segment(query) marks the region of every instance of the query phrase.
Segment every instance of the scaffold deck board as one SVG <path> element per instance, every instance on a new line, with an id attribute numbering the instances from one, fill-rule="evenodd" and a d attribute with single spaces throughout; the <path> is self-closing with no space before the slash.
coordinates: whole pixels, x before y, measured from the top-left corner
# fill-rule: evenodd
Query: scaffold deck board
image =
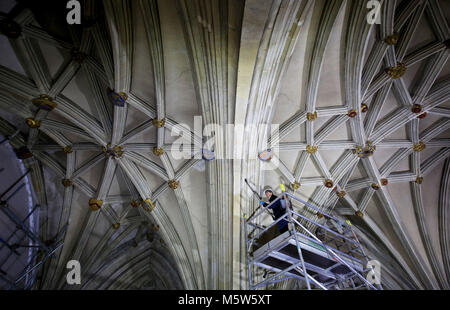
<path id="1" fill-rule="evenodd" d="M 252 262 L 258 266 L 276 272 L 284 270 L 300 261 L 294 235 L 289 230 L 263 245 L 254 252 Z M 323 281 L 335 280 L 337 276 L 344 277 L 352 272 L 347 266 L 340 263 L 329 254 L 323 246 L 317 242 L 310 240 L 297 231 L 297 238 L 302 249 L 302 253 L 308 273 L 312 276 L 317 276 Z M 363 272 L 364 268 L 363 263 L 355 259 L 340 256 L 353 268 L 359 272 Z M 289 275 L 297 277 L 301 277 L 301 273 L 295 270 L 290 270 Z"/>

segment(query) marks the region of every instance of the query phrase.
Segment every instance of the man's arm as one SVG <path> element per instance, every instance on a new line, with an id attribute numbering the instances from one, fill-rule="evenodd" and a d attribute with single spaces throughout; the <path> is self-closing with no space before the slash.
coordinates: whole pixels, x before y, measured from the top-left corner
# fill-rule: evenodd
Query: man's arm
<path id="1" fill-rule="evenodd" d="M 268 203 L 267 203 L 262 200 L 260 200 L 260 204 L 266 211 L 267 212 L 272 216 L 273 219 L 274 217 L 273 212 L 270 211 L 273 209 L 273 203 L 270 207 Z"/>

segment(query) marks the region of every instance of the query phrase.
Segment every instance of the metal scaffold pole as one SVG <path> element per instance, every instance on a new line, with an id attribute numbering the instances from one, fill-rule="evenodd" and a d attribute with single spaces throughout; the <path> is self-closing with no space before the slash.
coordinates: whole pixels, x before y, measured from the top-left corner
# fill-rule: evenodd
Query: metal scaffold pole
<path id="1" fill-rule="evenodd" d="M 0 210 L 15 228 L 9 236 L 5 239 L 0 237 L 0 250 L 4 248 L 9 250 L 9 253 L 4 257 L 0 263 L 0 267 L 7 263 L 13 254 L 19 259 L 27 253 L 27 261 L 17 277 L 10 275 L 5 271 L 0 268 L 0 280 L 7 284 L 6 288 L 13 289 L 29 289 L 34 283 L 34 274 L 45 264 L 47 260 L 55 254 L 63 245 L 64 241 L 60 240 L 67 228 L 68 224 L 64 226 L 51 243 L 43 241 L 39 236 L 39 232 L 34 232 L 31 223 L 30 227 L 26 224 L 35 211 L 39 209 L 40 205 L 36 203 L 33 207 L 27 214 L 24 219 L 21 219 L 20 212 L 15 212 L 20 209 L 13 209 L 10 205 L 12 198 L 22 190 L 27 184 L 22 183 L 31 171 L 28 170 L 16 180 L 5 190 L 0 195 Z M 25 253 L 19 249 L 28 249 Z M 3 167 L 0 172 L 4 171 Z M 41 259 L 37 258 L 41 255 Z M 20 232 L 24 234 L 17 234 Z M 13 276 L 15 280 L 11 279 Z"/>
<path id="2" fill-rule="evenodd" d="M 243 224 L 244 228 L 244 232 L 246 237 L 245 249 L 246 247 L 247 264 L 248 270 L 249 288 L 251 290 L 253 289 L 252 282 L 252 274 L 250 261 L 250 257 L 249 253 L 250 249 L 249 248 L 248 233 L 247 226 L 245 222 L 245 214 L 244 217 Z"/>
<path id="3" fill-rule="evenodd" d="M 309 277 L 305 264 L 302 253 L 301 245 L 298 241 L 294 226 L 290 224 L 294 221 L 292 221 L 292 216 L 290 211 L 290 207 L 285 190 L 284 185 L 282 188 L 284 200 L 285 200 L 286 208 L 288 216 L 289 226 L 289 231 L 290 229 L 293 236 L 294 236 L 298 253 L 300 259 L 302 264 L 302 272 L 305 278 L 306 284 L 309 291 L 311 288 Z"/>

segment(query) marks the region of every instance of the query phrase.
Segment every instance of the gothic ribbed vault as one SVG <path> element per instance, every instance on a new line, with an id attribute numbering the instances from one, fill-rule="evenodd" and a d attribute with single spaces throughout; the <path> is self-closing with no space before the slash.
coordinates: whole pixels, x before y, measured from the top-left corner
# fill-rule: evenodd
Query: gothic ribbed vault
<path id="1" fill-rule="evenodd" d="M 28 169 L 40 208 L 40 237 L 49 241 L 62 234 L 63 246 L 41 268 L 33 287 L 40 289 L 238 289 L 247 288 L 246 259 L 243 242 L 242 216 L 255 210 L 258 204 L 243 182 L 246 177 L 257 187 L 287 185 L 289 191 L 324 210 L 353 223 L 371 257 L 381 262 L 383 286 L 389 289 L 449 289 L 450 269 L 449 235 L 450 125 L 449 25 L 450 7 L 445 0 L 381 0 L 381 24 L 368 24 L 365 0 L 212 0 L 124 0 L 82 1 L 83 17 L 81 26 L 65 24 L 65 1 L 40 1 L 48 4 L 11 0 L 2 3 L 0 46 L 0 132 L 16 150 L 25 147 L 31 152 L 22 162 Z M 215 150 L 222 150 L 240 159 L 202 160 L 196 145 L 204 140 L 194 129 L 194 116 L 202 116 L 203 125 L 242 125 L 249 129 L 232 135 L 216 136 Z M 65 276 L 67 260 L 81 261 L 83 285 L 67 286 Z M 179 159 L 171 153 L 172 145 L 181 138 L 190 148 L 189 159 Z M 270 146 L 276 153 L 271 162 L 260 162 L 257 155 Z M 263 124 L 279 124 L 279 134 L 254 129 Z M 302 284 L 286 280 L 273 288 L 297 288 Z"/>

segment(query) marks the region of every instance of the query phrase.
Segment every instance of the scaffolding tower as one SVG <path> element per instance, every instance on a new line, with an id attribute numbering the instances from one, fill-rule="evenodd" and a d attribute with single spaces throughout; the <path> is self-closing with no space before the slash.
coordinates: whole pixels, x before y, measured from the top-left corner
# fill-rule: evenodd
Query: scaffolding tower
<path id="1" fill-rule="evenodd" d="M 25 206 L 16 205 L 12 204 L 13 198 L 26 187 L 27 178 L 31 170 L 29 169 L 8 186 L 0 195 L 0 215 L 4 224 L 3 228 L 0 232 L 0 289 L 17 290 L 23 290 L 32 289 L 36 281 L 38 273 L 42 267 L 63 245 L 62 237 L 67 229 L 67 223 L 62 229 L 52 240 L 43 240 L 39 235 L 39 226 L 30 227 L 30 220 L 33 218 L 39 218 L 40 205 L 36 203 L 30 210 Z M 0 174 L 3 184 L 8 182 L 9 176 L 7 176 L 4 168 L 0 168 Z M 0 142 L 1 145 L 10 140 L 10 137 L 7 137 Z M 25 159 L 20 157 L 20 152 L 14 150 L 19 159 Z"/>
<path id="2" fill-rule="evenodd" d="M 366 278 L 373 279 L 374 271 L 349 221 L 344 223 L 340 220 L 320 210 L 314 206 L 285 191 L 282 184 L 282 194 L 266 207 L 262 206 L 249 218 L 243 218 L 247 257 L 249 286 L 251 290 L 257 289 L 289 279 L 297 279 L 306 284 L 307 289 L 362 289 L 377 290 L 382 289 L 381 285 L 373 283 Z M 268 226 L 261 225 L 261 219 L 271 206 L 281 199 L 286 201 L 286 213 Z M 291 200 L 304 206 L 315 214 L 336 225 L 327 225 L 297 212 L 293 209 Z M 276 224 L 282 220 L 287 220 L 289 229 L 280 235 Z M 257 276 L 264 272 L 264 277 Z"/>

